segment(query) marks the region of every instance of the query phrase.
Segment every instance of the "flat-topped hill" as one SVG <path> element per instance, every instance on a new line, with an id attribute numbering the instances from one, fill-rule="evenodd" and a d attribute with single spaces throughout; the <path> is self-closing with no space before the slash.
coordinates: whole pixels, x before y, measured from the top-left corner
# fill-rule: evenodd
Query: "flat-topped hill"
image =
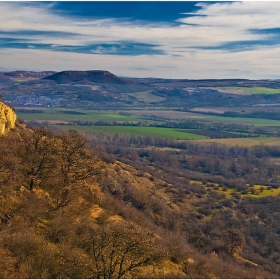
<path id="1" fill-rule="evenodd" d="M 44 79 L 53 80 L 59 83 L 83 82 L 86 81 L 97 83 L 107 83 L 122 84 L 131 83 L 131 82 L 124 79 L 118 77 L 108 71 L 98 70 L 91 70 L 89 71 L 64 71 L 56 73 L 50 76 L 44 78 Z"/>

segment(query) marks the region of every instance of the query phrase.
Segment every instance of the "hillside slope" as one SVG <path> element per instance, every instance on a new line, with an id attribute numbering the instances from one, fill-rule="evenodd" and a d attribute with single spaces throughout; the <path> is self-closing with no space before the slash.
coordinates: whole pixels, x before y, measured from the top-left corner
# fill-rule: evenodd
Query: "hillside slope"
<path id="1" fill-rule="evenodd" d="M 246 267 L 229 254 L 210 252 L 201 253 L 188 242 L 189 236 L 182 226 L 188 222 L 184 213 L 192 212 L 193 203 L 200 197 L 190 195 L 182 209 L 177 201 L 178 197 L 176 186 L 116 160 L 99 148 L 91 150 L 83 136 L 74 131 L 64 132 L 56 134 L 44 128 L 28 129 L 21 127 L 0 138 L 0 256 L 7 256 L 0 259 L 0 278 L 165 278 L 278 278 L 258 267 Z"/>

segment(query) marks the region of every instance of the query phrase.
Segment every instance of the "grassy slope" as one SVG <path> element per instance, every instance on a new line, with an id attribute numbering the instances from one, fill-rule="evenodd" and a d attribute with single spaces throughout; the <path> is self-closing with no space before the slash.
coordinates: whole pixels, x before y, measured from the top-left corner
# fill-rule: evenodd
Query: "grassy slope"
<path id="1" fill-rule="evenodd" d="M 153 94 L 150 92 L 152 92 L 150 89 L 149 91 L 137 92 L 131 93 L 127 93 L 127 94 L 136 98 L 140 101 L 149 102 L 147 103 L 154 102 L 159 102 L 164 100 L 167 99 Z"/>
<path id="2" fill-rule="evenodd" d="M 235 189 L 228 189 L 225 191 L 223 191 L 220 187 L 219 192 L 220 192 L 225 194 L 228 198 L 232 198 L 232 194 L 235 193 L 237 193 L 243 197 L 250 198 L 260 198 L 274 196 L 279 196 L 280 194 L 280 188 L 276 189 L 272 189 L 268 190 L 266 186 L 262 186 L 264 187 L 264 189 L 261 193 L 259 190 L 261 186 L 257 185 L 255 185 L 254 188 L 257 192 L 254 194 L 253 194 L 250 192 L 247 193 L 249 194 L 243 194 Z"/>
<path id="3" fill-rule="evenodd" d="M 280 194 L 280 188 L 275 189 L 271 188 L 268 188 L 268 186 L 260 185 L 254 185 L 253 187 L 256 191 L 253 195 L 251 191 L 250 191 L 246 194 L 244 194 L 236 189 L 237 188 L 228 188 L 227 190 L 223 190 L 221 186 L 220 188 L 219 185 L 215 183 L 211 183 L 214 184 L 217 188 L 218 186 L 218 189 L 214 189 L 215 191 L 225 194 L 227 198 L 233 198 L 233 194 L 236 193 L 238 193 L 241 197 L 252 198 L 259 198 L 275 196 L 279 196 Z M 191 180 L 190 179 L 190 183 L 193 184 L 197 184 L 201 185 L 206 188 L 209 189 L 209 188 L 213 190 L 212 188 L 208 186 L 203 184 L 201 181 Z M 261 192 L 260 189 L 262 186 L 263 190 Z"/>

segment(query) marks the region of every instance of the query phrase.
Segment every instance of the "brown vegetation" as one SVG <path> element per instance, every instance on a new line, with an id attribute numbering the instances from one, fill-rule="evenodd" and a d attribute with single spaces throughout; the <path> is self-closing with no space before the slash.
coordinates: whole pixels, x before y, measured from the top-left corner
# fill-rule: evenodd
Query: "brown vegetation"
<path id="1" fill-rule="evenodd" d="M 75 131 L 55 133 L 41 127 L 36 129 L 16 129 L 6 136 L 0 138 L 0 277 L 5 278 L 194 278 L 276 278 L 279 274 L 278 264 L 272 265 L 272 261 L 278 257 L 277 231 L 269 233 L 266 227 L 254 216 L 261 216 L 270 226 L 276 226 L 279 219 L 277 210 L 272 218 L 262 205 L 268 206 L 264 200 L 255 208 L 251 201 L 228 200 L 215 192 L 206 192 L 203 186 L 195 186 L 186 181 L 169 182 L 168 177 L 151 175 L 149 168 L 144 172 L 129 165 L 116 160 L 101 147 L 90 148 L 87 140 Z M 153 151 L 154 161 L 166 162 L 166 166 L 180 168 L 176 155 L 167 158 Z M 265 258 L 266 262 L 261 268 L 255 267 L 247 268 L 244 264 L 236 262 L 236 254 L 257 264 Z M 134 150 L 127 153 L 128 160 L 139 162 L 147 151 Z M 258 252 L 257 244 L 262 244 L 262 252 Z M 277 208 L 278 204 L 268 204 Z"/>

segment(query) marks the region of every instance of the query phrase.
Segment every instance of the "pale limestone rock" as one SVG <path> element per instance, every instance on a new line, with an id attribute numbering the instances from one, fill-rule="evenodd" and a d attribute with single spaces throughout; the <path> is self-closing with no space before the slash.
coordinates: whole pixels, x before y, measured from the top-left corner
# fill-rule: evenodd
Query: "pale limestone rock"
<path id="1" fill-rule="evenodd" d="M 0 103 L 0 135 L 2 134 L 6 134 L 9 130 L 14 128 L 15 126 L 17 117 L 13 109 L 7 105 L 1 102 Z"/>

